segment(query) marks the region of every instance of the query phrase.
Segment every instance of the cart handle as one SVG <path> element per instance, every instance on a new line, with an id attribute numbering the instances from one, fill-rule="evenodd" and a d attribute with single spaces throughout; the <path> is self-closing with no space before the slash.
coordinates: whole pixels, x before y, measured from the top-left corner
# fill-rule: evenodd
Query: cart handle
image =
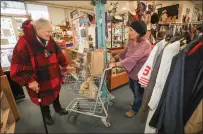
<path id="1" fill-rule="evenodd" d="M 120 68 L 116 66 L 115 67 L 109 68 L 104 69 L 104 74 L 109 70 L 113 69 L 114 68 Z"/>

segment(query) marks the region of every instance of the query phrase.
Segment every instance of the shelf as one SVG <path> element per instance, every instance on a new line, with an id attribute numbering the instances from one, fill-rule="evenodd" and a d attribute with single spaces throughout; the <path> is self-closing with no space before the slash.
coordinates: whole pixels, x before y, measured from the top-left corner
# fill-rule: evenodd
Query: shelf
<path id="1" fill-rule="evenodd" d="M 1 91 L 0 97 L 0 101 L 2 99 L 3 95 L 3 91 Z"/>
<path id="2" fill-rule="evenodd" d="M 112 76 L 112 77 L 116 77 L 126 74 L 125 70 L 124 72 L 119 73 Z"/>
<path id="3" fill-rule="evenodd" d="M 107 51 L 111 53 L 117 53 L 125 51 L 124 50 L 124 48 L 122 47 L 120 48 L 111 48 Z"/>
<path id="4" fill-rule="evenodd" d="M 84 54 L 75 49 L 66 48 L 66 49 L 71 51 L 74 52 L 81 54 Z"/>
<path id="5" fill-rule="evenodd" d="M 110 85 L 109 89 L 112 90 L 123 85 L 127 84 L 129 79 L 128 76 L 127 72 L 121 72 L 123 73 L 116 74 L 112 76 L 111 77 L 110 81 Z"/>
<path id="6" fill-rule="evenodd" d="M 6 132 L 7 133 L 14 133 L 15 129 L 15 122 L 14 122 L 10 124 L 9 124 L 7 129 Z"/>
<path id="7" fill-rule="evenodd" d="M 10 108 L 6 108 L 8 109 L 2 110 L 2 115 L 1 122 L 3 122 L 2 128 L 1 129 L 1 133 L 4 133 L 8 119 Z"/>

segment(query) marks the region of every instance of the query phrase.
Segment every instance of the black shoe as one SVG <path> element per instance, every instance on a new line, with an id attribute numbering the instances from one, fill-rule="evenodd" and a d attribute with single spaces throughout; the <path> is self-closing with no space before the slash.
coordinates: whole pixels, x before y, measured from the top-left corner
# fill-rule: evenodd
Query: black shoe
<path id="1" fill-rule="evenodd" d="M 61 115 L 65 115 L 68 114 L 68 111 L 65 110 L 67 109 L 61 108 L 62 109 L 58 112 L 57 113 Z"/>
<path id="2" fill-rule="evenodd" d="M 54 123 L 54 121 L 51 115 L 47 115 L 46 117 L 45 115 L 45 121 L 47 125 L 53 125 Z"/>

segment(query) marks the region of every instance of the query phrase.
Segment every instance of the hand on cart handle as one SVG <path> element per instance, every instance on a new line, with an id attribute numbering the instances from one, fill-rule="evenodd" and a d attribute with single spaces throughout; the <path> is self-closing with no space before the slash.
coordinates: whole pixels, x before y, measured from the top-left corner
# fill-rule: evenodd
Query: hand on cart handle
<path id="1" fill-rule="evenodd" d="M 76 68 L 80 68 L 80 63 L 75 60 L 72 60 L 74 68 L 75 67 Z"/>
<path id="2" fill-rule="evenodd" d="M 69 72 L 76 72 L 76 68 L 73 66 L 68 65 L 66 68 L 68 71 Z"/>
<path id="3" fill-rule="evenodd" d="M 38 92 L 40 90 L 39 85 L 37 81 L 34 81 L 28 84 L 28 86 L 29 88 L 36 92 Z"/>
<path id="4" fill-rule="evenodd" d="M 109 68 L 113 68 L 117 66 L 116 65 L 115 63 L 110 63 L 109 66 Z"/>

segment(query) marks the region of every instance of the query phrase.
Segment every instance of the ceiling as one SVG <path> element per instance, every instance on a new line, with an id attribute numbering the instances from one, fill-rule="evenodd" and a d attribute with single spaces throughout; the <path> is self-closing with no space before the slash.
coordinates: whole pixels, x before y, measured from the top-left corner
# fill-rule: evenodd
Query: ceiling
<path id="1" fill-rule="evenodd" d="M 93 9 L 93 7 L 90 3 L 90 1 L 36 1 L 39 2 L 52 4 L 65 6 L 79 8 L 89 9 Z"/>
<path id="2" fill-rule="evenodd" d="M 46 1 L 26 0 L 27 1 L 35 2 L 46 3 L 55 5 L 66 6 L 74 9 L 75 8 L 88 9 L 92 10 L 91 9 L 93 10 L 94 8 L 95 7 L 90 4 L 90 0 L 88 1 L 83 1 L 85 0 L 81 1 Z M 118 9 L 122 9 L 126 4 L 127 1 L 118 1 L 118 5 Z M 105 4 L 105 8 L 108 8 L 110 5 L 110 3 L 116 3 L 117 1 L 107 1 L 107 4 Z"/>
<path id="3" fill-rule="evenodd" d="M 192 0 L 192 1 L 196 6 L 200 8 L 201 11 L 202 9 L 202 3 L 203 5 L 202 0 Z"/>
<path id="4" fill-rule="evenodd" d="M 93 10 L 94 8 L 95 7 L 90 4 L 90 0 L 88 1 L 83 1 L 85 0 L 81 1 L 46 1 L 30 0 L 26 0 L 29 1 L 33 1 L 43 3 L 47 3 L 56 5 L 65 6 L 75 9 L 74 8 L 88 9 L 92 9 Z M 110 5 L 110 3 L 114 3 L 118 2 L 118 9 L 121 10 L 126 6 L 127 0 L 123 1 L 107 1 L 107 4 L 105 4 L 106 10 Z M 200 0 L 191 0 L 193 3 L 201 9 L 202 9 L 202 1 Z"/>

